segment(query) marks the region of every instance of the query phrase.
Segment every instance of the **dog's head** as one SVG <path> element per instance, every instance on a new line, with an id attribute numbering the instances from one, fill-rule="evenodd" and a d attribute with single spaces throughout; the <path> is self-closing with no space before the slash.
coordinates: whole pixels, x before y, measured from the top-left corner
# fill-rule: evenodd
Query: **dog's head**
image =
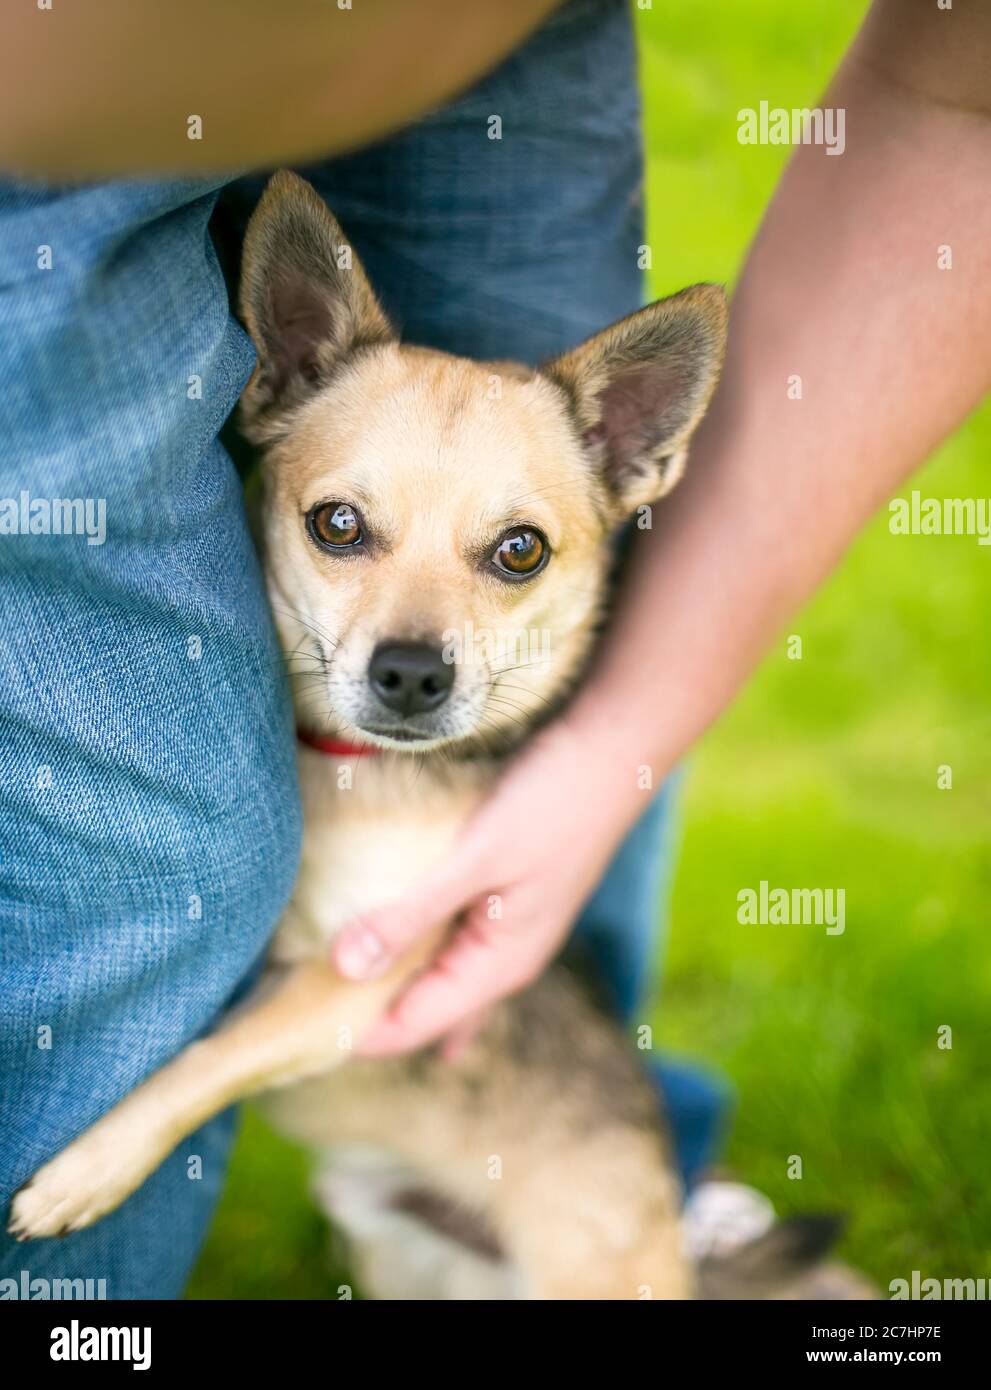
<path id="1" fill-rule="evenodd" d="M 273 177 L 250 223 L 245 240 L 240 306 L 258 352 L 258 366 L 242 397 L 241 428 L 265 453 L 260 523 L 268 583 L 283 644 L 304 662 L 296 687 L 300 716 L 309 726 L 408 751 L 508 742 L 568 689 L 592 641 L 610 562 L 609 539 L 620 523 L 670 490 L 684 467 L 686 446 L 715 386 L 724 347 L 727 314 L 721 289 L 702 284 L 636 312 L 537 371 L 512 363 L 477 363 L 435 351 L 400 345 L 340 227 L 308 184 L 290 173 Z"/>

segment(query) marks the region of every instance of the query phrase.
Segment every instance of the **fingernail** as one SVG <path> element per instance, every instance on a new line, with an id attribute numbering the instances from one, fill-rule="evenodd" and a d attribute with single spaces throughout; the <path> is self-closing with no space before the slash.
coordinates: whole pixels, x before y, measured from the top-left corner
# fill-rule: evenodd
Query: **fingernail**
<path id="1" fill-rule="evenodd" d="M 360 928 L 346 934 L 337 946 L 335 957 L 338 968 L 346 976 L 356 979 L 370 978 L 383 972 L 389 966 L 389 959 L 378 936 L 368 928 Z"/>

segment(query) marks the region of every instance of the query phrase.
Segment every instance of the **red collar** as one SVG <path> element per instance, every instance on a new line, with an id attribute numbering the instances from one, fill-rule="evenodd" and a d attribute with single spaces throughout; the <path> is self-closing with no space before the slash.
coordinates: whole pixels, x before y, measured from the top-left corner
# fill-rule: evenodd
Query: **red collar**
<path id="1" fill-rule="evenodd" d="M 297 727 L 297 738 L 299 742 L 323 754 L 332 756 L 355 757 L 374 755 L 380 751 L 377 747 L 367 744 L 358 745 L 330 735 L 319 735 Z"/>

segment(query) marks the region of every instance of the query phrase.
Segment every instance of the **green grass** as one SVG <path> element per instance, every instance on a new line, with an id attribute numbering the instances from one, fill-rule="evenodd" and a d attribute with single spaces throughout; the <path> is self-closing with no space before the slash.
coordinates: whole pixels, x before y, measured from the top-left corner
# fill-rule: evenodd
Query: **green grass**
<path id="1" fill-rule="evenodd" d="M 351 1281 L 326 1224 L 308 1197 L 309 1163 L 306 1155 L 274 1134 L 249 1108 L 244 1116 L 227 1183 L 214 1224 L 186 1295 L 191 1298 L 222 1299 L 339 1299 L 341 1286 Z"/>
<path id="2" fill-rule="evenodd" d="M 784 1211 L 828 1207 L 850 1215 L 843 1251 L 883 1285 L 918 1268 L 929 1276 L 981 1276 L 991 1271 L 991 1200 L 984 1174 L 991 1105 L 985 1084 L 990 1048 L 991 959 L 987 931 L 991 878 L 991 651 L 987 640 L 991 553 L 973 539 L 892 537 L 883 514 L 862 534 L 833 578 L 789 629 L 803 638 L 803 658 L 789 661 L 783 640 L 727 715 L 697 749 L 683 810 L 684 831 L 665 988 L 654 1017 L 662 1045 L 721 1064 L 738 1086 L 738 1113 L 727 1159 L 738 1173 L 770 1194 Z M 737 145 L 734 113 L 761 100 L 787 107 L 814 102 L 866 7 L 858 0 L 802 5 L 708 0 L 704 6 L 657 5 L 642 23 L 651 244 L 658 292 L 701 278 L 733 278 L 788 151 Z M 847 925 L 841 937 L 811 927 L 741 926 L 736 921 L 737 891 L 760 882 L 845 888 Z M 985 406 L 941 450 L 911 484 L 932 497 L 990 495 L 991 413 Z M 936 787 L 940 764 L 953 767 L 953 790 Z M 936 1047 L 941 1025 L 953 1027 L 952 1051 Z M 790 1154 L 803 1158 L 801 1182 L 787 1177 Z"/>
<path id="3" fill-rule="evenodd" d="M 664 990 L 653 1019 L 663 1046 L 721 1065 L 738 1086 L 738 1113 L 727 1159 L 738 1174 L 768 1192 L 784 1211 L 829 1207 L 850 1214 L 843 1252 L 884 1285 L 917 1268 L 934 1277 L 991 1275 L 991 1195 L 985 1174 L 991 1107 L 986 1081 L 991 1055 L 989 905 L 991 901 L 991 649 L 987 640 L 991 553 L 972 539 L 891 537 L 883 515 L 861 536 L 832 580 L 790 627 L 804 639 L 802 660 L 787 660 L 784 641 L 694 756 L 683 808 L 683 837 Z M 650 229 L 656 290 L 663 293 L 696 279 L 733 279 L 786 155 L 779 147 L 742 149 L 735 141 L 736 111 L 764 99 L 786 107 L 813 102 L 866 8 L 862 0 L 662 3 L 641 14 Z M 340 1261 L 327 1261 L 325 1229 L 306 1199 L 303 1158 L 249 1117 L 233 1162 L 231 1179 L 189 1294 L 193 1297 L 339 1297 Z M 764 879 L 773 884 L 844 887 L 847 931 L 831 938 L 815 927 L 741 926 L 736 921 L 737 892 Z M 988 496 L 991 414 L 986 408 L 970 420 L 912 483 L 930 496 Z M 953 790 L 936 788 L 941 763 L 953 767 Z M 937 1029 L 952 1026 L 953 1050 L 937 1048 Z M 790 1155 L 803 1158 L 801 1182 L 786 1176 Z"/>

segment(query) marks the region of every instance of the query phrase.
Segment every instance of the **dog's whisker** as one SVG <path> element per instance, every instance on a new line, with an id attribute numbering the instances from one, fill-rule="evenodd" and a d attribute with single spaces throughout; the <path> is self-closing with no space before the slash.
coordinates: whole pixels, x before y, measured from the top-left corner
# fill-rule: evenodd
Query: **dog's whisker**
<path id="1" fill-rule="evenodd" d="M 530 712 L 523 703 L 508 696 L 504 695 L 497 695 L 494 691 L 489 694 L 486 704 L 490 704 L 494 703 L 506 705 L 512 708 L 518 709 L 521 713 L 528 713 Z"/>
<path id="2" fill-rule="evenodd" d="M 286 673 L 292 687 L 298 682 L 311 681 L 315 679 L 325 680 L 325 674 L 317 667 L 298 667 L 292 668 L 286 667 Z"/>
<path id="3" fill-rule="evenodd" d="M 492 674 L 494 678 L 520 670 L 547 664 L 548 658 L 535 658 L 530 660 L 521 662 L 516 664 L 492 669 Z"/>
<path id="4" fill-rule="evenodd" d="M 504 711 L 500 717 L 510 723 L 517 725 L 522 728 L 528 728 L 530 722 Z"/>
<path id="5" fill-rule="evenodd" d="M 513 684 L 506 684 L 498 681 L 493 687 L 493 690 L 505 690 L 516 691 L 538 701 L 549 708 L 553 707 L 554 702 L 549 698 L 524 686 Z"/>
<path id="6" fill-rule="evenodd" d="M 323 671 L 328 669 L 327 664 L 323 659 L 307 654 L 297 654 L 286 657 L 285 663 L 288 670 L 292 673 L 309 669 L 317 669 Z"/>
<path id="7" fill-rule="evenodd" d="M 340 638 L 330 633 L 312 618 L 306 617 L 296 609 L 273 605 L 273 611 L 279 612 L 295 621 L 315 635 L 323 642 L 329 645 L 332 650 L 340 645 Z"/>

